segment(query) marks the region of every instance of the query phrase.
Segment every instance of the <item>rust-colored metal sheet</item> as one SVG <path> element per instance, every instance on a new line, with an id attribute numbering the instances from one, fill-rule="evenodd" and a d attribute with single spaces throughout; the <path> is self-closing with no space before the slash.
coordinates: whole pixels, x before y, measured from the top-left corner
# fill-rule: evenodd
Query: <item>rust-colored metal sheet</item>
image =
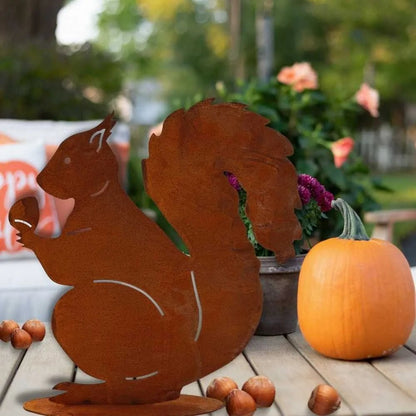
<path id="1" fill-rule="evenodd" d="M 214 399 L 185 395 L 181 395 L 178 399 L 167 402 L 149 404 L 137 405 L 66 405 L 52 401 L 48 398 L 38 399 L 25 403 L 24 408 L 30 412 L 43 414 L 49 416 L 74 416 L 78 415 L 83 416 L 191 416 L 199 414 L 205 414 L 219 409 L 224 406 L 222 402 Z"/>
<path id="2" fill-rule="evenodd" d="M 278 259 L 284 260 L 294 254 L 292 244 L 301 231 L 293 210 L 299 203 L 296 171 L 287 158 L 293 150 L 286 138 L 266 126 L 267 120 L 237 104 L 214 104 L 208 99 L 185 111 L 177 111 L 166 119 L 161 135 L 151 137 L 149 158 L 143 163 L 147 190 L 189 248 L 189 256 L 180 252 L 162 230 L 135 206 L 119 184 L 116 159 L 106 141 L 115 123 L 110 115 L 94 129 L 74 135 L 64 141 L 38 177 L 39 184 L 47 192 L 59 198 L 75 198 L 75 206 L 59 237 L 52 239 L 36 235 L 37 205 L 33 198 L 19 200 L 9 213 L 10 223 L 18 229 L 23 244 L 34 251 L 51 279 L 58 283 L 73 286 L 57 303 L 54 310 L 52 326 L 55 337 L 69 357 L 86 373 L 103 381 L 97 384 L 60 383 L 56 388 L 65 392 L 55 397 L 26 404 L 28 410 L 43 414 L 56 405 L 71 407 L 72 415 L 94 414 L 96 407 L 112 405 L 135 408 L 132 414 L 160 414 L 137 412 L 137 406 L 167 402 L 164 414 L 181 415 L 200 414 L 201 399 L 185 399 L 188 413 L 174 413 L 176 400 L 183 403 L 180 393 L 183 386 L 225 365 L 241 352 L 253 334 L 261 314 L 262 296 L 258 275 L 259 265 L 238 214 L 238 197 L 223 172 L 234 173 L 248 192 L 247 210 L 259 241 L 276 252 Z M 59 415 L 67 412 L 59 406 Z"/>

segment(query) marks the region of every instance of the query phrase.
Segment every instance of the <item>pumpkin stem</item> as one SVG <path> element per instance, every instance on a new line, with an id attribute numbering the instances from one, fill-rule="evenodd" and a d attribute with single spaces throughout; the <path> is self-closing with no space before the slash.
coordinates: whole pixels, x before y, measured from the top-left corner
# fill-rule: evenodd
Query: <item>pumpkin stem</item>
<path id="1" fill-rule="evenodd" d="M 362 240 L 366 241 L 370 240 L 365 230 L 363 223 L 358 215 L 351 207 L 347 202 L 340 198 L 332 201 L 332 207 L 340 211 L 344 219 L 344 229 L 339 238 L 343 239 Z"/>

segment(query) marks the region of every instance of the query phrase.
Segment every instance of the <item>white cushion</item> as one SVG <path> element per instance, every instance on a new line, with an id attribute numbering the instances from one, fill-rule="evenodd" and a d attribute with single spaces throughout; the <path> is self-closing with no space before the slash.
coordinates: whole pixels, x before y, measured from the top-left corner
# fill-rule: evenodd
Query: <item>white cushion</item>
<path id="1" fill-rule="evenodd" d="M 13 140 L 27 142 L 27 141 L 40 140 L 49 145 L 57 145 L 71 135 L 86 130 L 90 129 L 98 125 L 103 120 L 71 121 L 23 120 L 10 119 L 0 119 L 0 132 L 10 136 Z M 129 143 L 130 139 L 130 132 L 127 124 L 120 122 L 115 125 L 109 140 L 110 143 Z"/>
<path id="2" fill-rule="evenodd" d="M 15 202 L 25 196 L 35 196 L 38 200 L 40 212 L 39 224 L 37 230 L 49 236 L 58 234 L 60 229 L 57 213 L 53 199 L 42 190 L 36 182 L 36 176 L 42 169 L 46 162 L 46 156 L 43 142 L 39 140 L 28 142 L 22 142 L 11 144 L 4 144 L 0 145 L 0 259 L 33 256 L 32 252 L 27 250 L 20 244 L 16 240 L 16 231 L 10 224 L 8 220 L 9 210 Z"/>
<path id="3" fill-rule="evenodd" d="M 8 319 L 12 319 L 18 322 L 24 322 L 29 319 L 38 319 L 44 321 L 51 321 L 52 310 L 56 302 L 63 293 L 67 291 L 71 287 L 55 284 L 46 274 L 37 258 L 27 258 L 29 259 L 9 260 L 0 261 L 0 321 Z"/>

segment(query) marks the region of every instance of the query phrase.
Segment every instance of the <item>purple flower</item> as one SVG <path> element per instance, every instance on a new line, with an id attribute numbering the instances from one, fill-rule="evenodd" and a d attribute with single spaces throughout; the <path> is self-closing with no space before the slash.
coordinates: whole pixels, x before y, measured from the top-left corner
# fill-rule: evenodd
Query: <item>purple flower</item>
<path id="1" fill-rule="evenodd" d="M 332 206 L 331 204 L 334 199 L 334 197 L 332 193 L 328 191 L 325 191 L 321 198 L 317 201 L 322 211 L 322 212 L 326 212 L 330 210 L 331 210 Z"/>
<path id="2" fill-rule="evenodd" d="M 224 172 L 228 179 L 228 180 L 232 187 L 238 191 L 241 189 L 241 186 L 236 176 L 229 172 Z"/>
<path id="3" fill-rule="evenodd" d="M 299 174 L 298 177 L 298 188 L 299 192 L 303 205 L 306 205 L 312 197 L 317 202 L 322 212 L 328 212 L 331 208 L 331 203 L 334 198 L 334 196 L 328 191 L 325 188 L 317 179 L 309 175 L 305 174 Z M 305 197 L 305 191 L 302 189 L 304 188 L 308 191 L 310 195 L 309 199 Z M 301 191 L 304 195 L 302 197 Z"/>
<path id="4" fill-rule="evenodd" d="M 316 199 L 320 198 L 322 194 L 326 191 L 324 187 L 319 182 L 317 179 L 309 175 L 304 174 L 300 174 L 298 177 L 298 184 L 302 185 L 309 189 L 313 198 Z"/>
<path id="5" fill-rule="evenodd" d="M 298 177 L 298 183 L 310 189 L 314 188 L 318 185 L 320 185 L 320 184 L 317 179 L 309 175 L 305 174 L 299 174 Z"/>
<path id="6" fill-rule="evenodd" d="M 302 185 L 298 185 L 298 189 L 299 195 L 301 199 L 303 205 L 304 205 L 308 204 L 311 198 L 311 193 L 309 190 L 309 189 Z"/>

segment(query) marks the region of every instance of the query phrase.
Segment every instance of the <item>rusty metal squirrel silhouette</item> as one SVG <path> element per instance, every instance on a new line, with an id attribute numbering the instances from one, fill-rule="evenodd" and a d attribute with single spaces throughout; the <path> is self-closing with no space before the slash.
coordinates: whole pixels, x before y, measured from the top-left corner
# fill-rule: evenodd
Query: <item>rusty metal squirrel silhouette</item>
<path id="1" fill-rule="evenodd" d="M 269 121 L 237 104 L 214 104 L 208 99 L 186 110 L 177 110 L 165 120 L 162 133 L 150 139 L 148 158 L 143 164 L 146 187 L 149 194 L 182 238 L 189 250 L 189 256 L 180 252 L 166 235 L 133 204 L 118 182 L 116 159 L 106 141 L 115 122 L 111 115 L 93 129 L 71 136 L 63 142 L 36 180 L 45 191 L 59 198 L 75 198 L 75 207 L 58 238 L 42 238 L 35 233 L 37 202 L 30 198 L 19 201 L 10 211 L 10 222 L 19 230 L 22 244 L 34 251 L 50 278 L 57 283 L 73 286 L 55 305 L 52 326 L 55 337 L 68 355 L 83 371 L 105 382 L 94 384 L 61 383 L 55 387 L 66 392 L 50 400 L 65 404 L 135 404 L 162 402 L 178 398 L 182 387 L 226 364 L 242 351 L 255 330 L 261 313 L 262 297 L 258 275 L 259 265 L 238 213 L 238 195 L 228 182 L 224 172 L 234 173 L 248 193 L 247 210 L 259 243 L 275 251 L 280 261 L 293 255 L 292 241 L 299 237 L 300 228 L 293 210 L 299 205 L 296 171 L 287 158 L 292 152 L 292 147 L 286 138 L 265 125 Z"/>

